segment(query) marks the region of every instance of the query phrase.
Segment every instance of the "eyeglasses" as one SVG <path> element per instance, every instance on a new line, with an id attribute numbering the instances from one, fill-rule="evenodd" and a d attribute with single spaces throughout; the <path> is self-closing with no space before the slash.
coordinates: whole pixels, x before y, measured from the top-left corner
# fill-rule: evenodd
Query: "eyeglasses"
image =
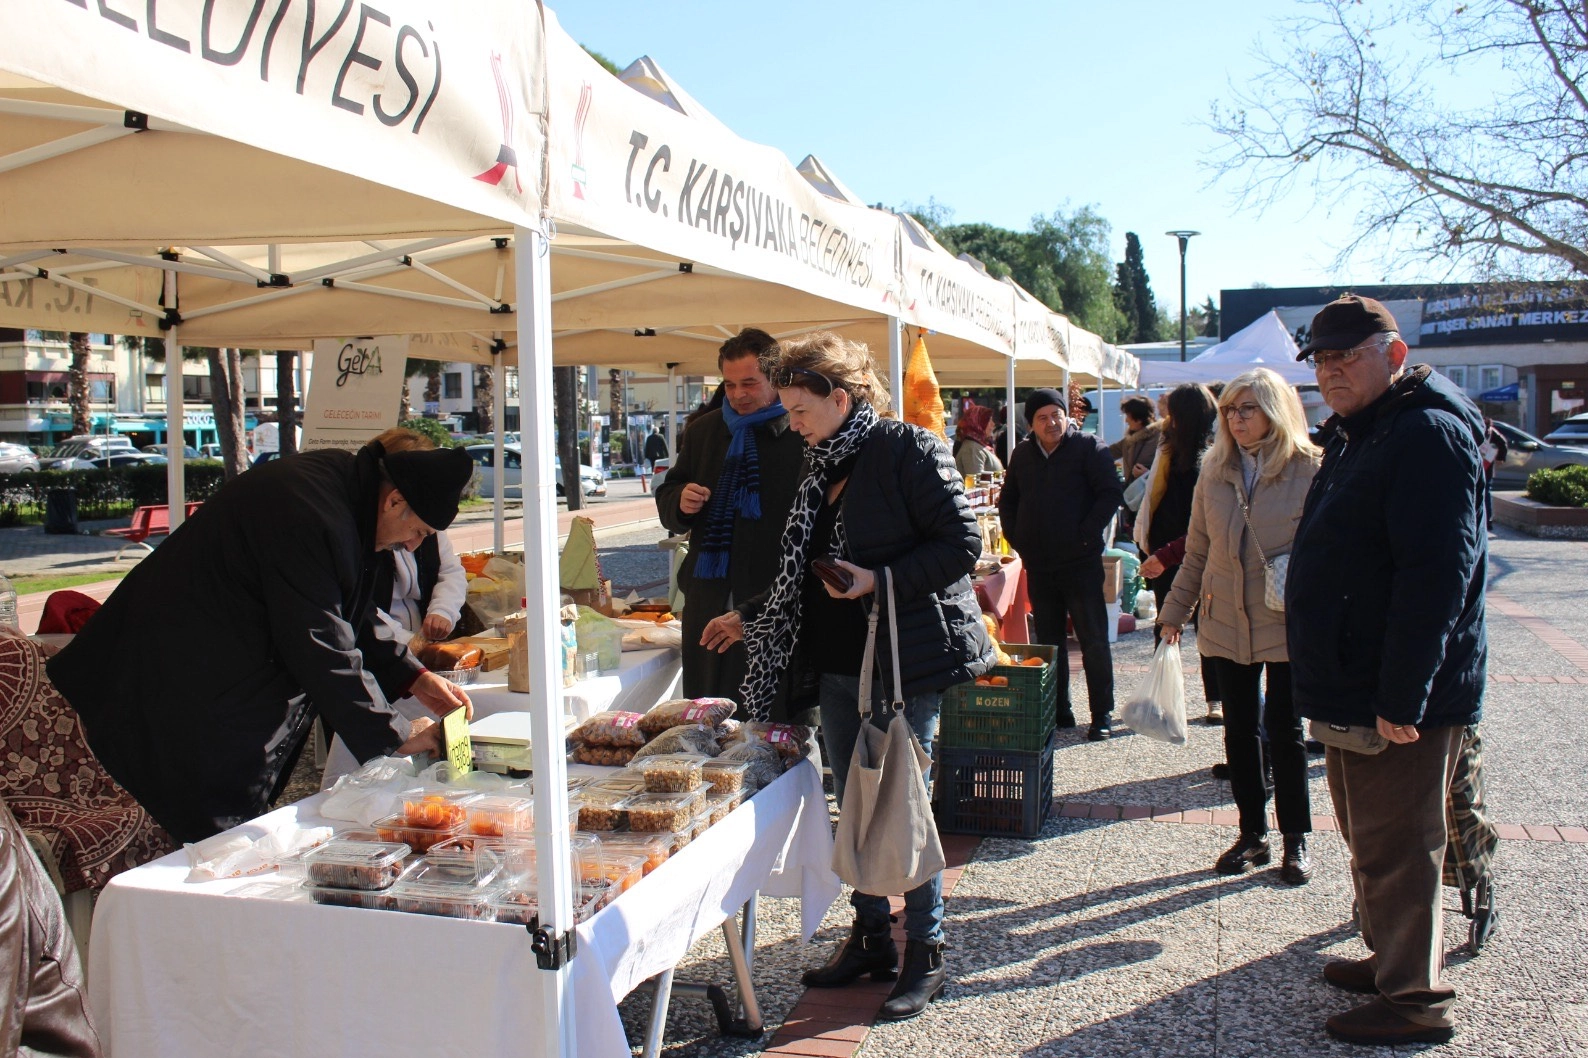
<path id="1" fill-rule="evenodd" d="M 1237 417 L 1242 420 L 1249 420 L 1261 410 L 1260 405 L 1253 403 L 1244 403 L 1239 405 L 1230 405 L 1222 409 L 1222 413 L 1227 417 Z"/>
<path id="2" fill-rule="evenodd" d="M 821 397 L 829 396 L 840 385 L 831 378 L 811 369 L 799 367 L 780 367 L 775 372 L 772 379 L 774 387 L 780 389 L 792 388 L 796 386 L 809 389 Z M 807 384 L 806 380 L 817 383 L 821 389 Z"/>
<path id="3" fill-rule="evenodd" d="M 1348 350 L 1326 351 L 1317 351 L 1306 356 L 1304 361 L 1316 371 L 1334 363 L 1342 367 L 1355 363 L 1365 351 L 1380 349 L 1381 335 L 1374 335 L 1365 342 Z"/>

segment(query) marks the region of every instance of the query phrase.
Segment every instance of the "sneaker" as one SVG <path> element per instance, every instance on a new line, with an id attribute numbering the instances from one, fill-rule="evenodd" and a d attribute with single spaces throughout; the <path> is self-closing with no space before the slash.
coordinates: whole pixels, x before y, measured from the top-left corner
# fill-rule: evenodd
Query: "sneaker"
<path id="1" fill-rule="evenodd" d="M 1206 724 L 1212 726 L 1219 726 L 1224 724 L 1224 714 L 1221 701 L 1217 700 L 1207 701 L 1207 712 L 1204 719 Z"/>

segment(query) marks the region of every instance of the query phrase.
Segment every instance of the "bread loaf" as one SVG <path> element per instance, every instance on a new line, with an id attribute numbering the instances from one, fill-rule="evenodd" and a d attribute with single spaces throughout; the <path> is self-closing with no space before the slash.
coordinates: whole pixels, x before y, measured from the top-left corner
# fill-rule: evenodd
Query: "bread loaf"
<path id="1" fill-rule="evenodd" d="M 418 657 L 421 663 L 433 671 L 449 671 L 480 666 L 484 659 L 484 651 L 477 646 L 459 642 L 441 642 L 430 644 L 420 649 Z"/>

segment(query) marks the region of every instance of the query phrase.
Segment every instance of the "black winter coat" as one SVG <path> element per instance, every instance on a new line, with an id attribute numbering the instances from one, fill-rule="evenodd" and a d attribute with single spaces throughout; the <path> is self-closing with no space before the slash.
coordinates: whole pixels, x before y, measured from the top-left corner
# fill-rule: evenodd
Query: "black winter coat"
<path id="1" fill-rule="evenodd" d="M 1486 677 L 1485 590 L 1487 545 L 1483 501 L 1485 485 L 1478 449 L 1484 434 L 1481 416 L 1462 392 L 1424 365 L 1408 370 L 1381 399 L 1351 418 L 1334 417 L 1324 424 L 1325 453 L 1307 496 L 1293 545 L 1286 588 L 1286 626 L 1296 709 L 1300 715 L 1332 723 L 1372 725 L 1379 716 L 1393 724 L 1432 728 L 1476 723 L 1480 717 Z"/>
<path id="2" fill-rule="evenodd" d="M 422 669 L 403 644 L 376 640 L 368 621 L 379 556 L 374 547 L 378 469 L 372 455 L 320 449 L 264 464 L 226 485 L 125 578 L 73 641 L 47 664 L 50 677 L 82 719 L 88 742 L 105 767 L 176 839 L 193 842 L 265 812 L 319 710 L 360 761 L 390 752 L 405 740 L 409 725 L 387 702 L 405 692 Z"/>
<path id="3" fill-rule="evenodd" d="M 1004 536 L 1019 554 L 1027 571 L 1050 572 L 1087 562 L 1100 562 L 1104 546 L 1103 534 L 1110 518 L 1123 504 L 1123 487 L 1108 449 L 1093 436 L 1071 428 L 1057 449 L 1045 457 L 1033 436 L 1021 442 L 1010 457 L 999 502 L 1000 520 Z"/>
<path id="4" fill-rule="evenodd" d="M 789 429 L 786 415 L 754 427 L 758 456 L 762 516 L 756 520 L 735 515 L 728 579 L 696 580 L 693 574 L 697 555 L 693 547 L 680 566 L 677 580 L 686 597 L 682 623 L 683 694 L 687 697 L 720 696 L 737 700 L 747 664 L 743 643 L 721 654 L 699 645 L 706 623 L 728 611 L 731 600 L 746 601 L 769 588 L 781 564 L 781 536 L 799 479 L 805 446 L 801 436 Z M 676 460 L 654 495 L 661 523 L 673 534 L 699 531 L 703 539 L 709 505 L 693 516 L 682 513 L 678 502 L 686 484 L 699 484 L 715 491 L 732 437 L 719 408 L 703 413 L 685 429 Z"/>
<path id="5" fill-rule="evenodd" d="M 897 610 L 901 668 L 905 696 L 939 691 L 987 672 L 996 660 L 969 578 L 981 551 L 981 534 L 965 497 L 963 483 L 947 445 L 932 433 L 896 420 L 880 420 L 862 447 L 839 502 L 848 546 L 847 559 L 868 570 L 886 567 L 892 576 Z M 891 683 L 890 636 L 884 603 L 877 648 L 877 668 L 886 686 Z M 738 608 L 747 619 L 759 611 L 765 596 Z"/>

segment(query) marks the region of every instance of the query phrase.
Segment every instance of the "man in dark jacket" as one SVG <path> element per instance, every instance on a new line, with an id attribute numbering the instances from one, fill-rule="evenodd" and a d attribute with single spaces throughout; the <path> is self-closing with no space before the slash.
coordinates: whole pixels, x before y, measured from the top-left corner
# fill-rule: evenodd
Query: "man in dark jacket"
<path id="1" fill-rule="evenodd" d="M 1350 853 L 1362 937 L 1372 955 L 1327 963 L 1323 975 L 1336 986 L 1377 998 L 1326 1021 L 1330 1034 L 1361 1045 L 1444 1041 L 1451 1037 L 1454 990 L 1442 981 L 1441 869 L 1447 840 L 1445 803 L 1466 726 L 1479 721 L 1486 673 L 1484 481 L 1478 451 L 1483 438 L 1482 418 L 1464 394 L 1426 366 L 1404 369 L 1407 350 L 1392 315 L 1377 301 L 1348 294 L 1317 313 L 1303 354 L 1314 366 L 1323 398 L 1336 413 L 1323 425 L 1325 456 L 1309 491 L 1295 537 L 1286 588 L 1286 620 L 1296 708 L 1325 743 L 1376 732 L 1385 745 L 1374 754 L 1330 744 L 1325 758 L 1331 797 Z"/>
<path id="2" fill-rule="evenodd" d="M 1103 588 L 1103 533 L 1111 517 L 1123 504 L 1123 490 L 1109 451 L 1092 436 L 1073 428 L 1063 395 L 1052 389 L 1037 389 L 1026 399 L 1025 412 L 1033 431 L 1011 454 L 999 503 L 1002 532 L 1023 560 L 1038 641 L 1057 646 L 1064 666 L 1056 719 L 1059 727 L 1074 727 L 1075 721 L 1069 695 L 1069 666 L 1066 645 L 1066 618 L 1072 621 L 1081 648 L 1091 716 L 1088 738 L 1096 742 L 1111 736 L 1114 685 Z"/>
<path id="3" fill-rule="evenodd" d="M 659 461 L 666 460 L 669 454 L 667 442 L 661 431 L 660 427 L 655 427 L 650 435 L 646 438 L 643 448 L 643 455 L 646 461 L 653 464 Z"/>
<path id="4" fill-rule="evenodd" d="M 767 375 L 768 358 L 775 355 L 776 341 L 764 331 L 748 327 L 722 345 L 718 355 L 723 407 L 702 413 L 686 428 L 676 462 L 655 494 L 660 520 L 672 533 L 690 533 L 690 549 L 679 570 L 678 581 L 686 596 L 683 617 L 683 693 L 689 697 L 718 696 L 737 700 L 747 664 L 742 643 L 721 654 L 700 646 L 701 634 L 709 620 L 768 589 L 780 566 L 779 542 L 799 477 L 804 442 L 792 431 Z"/>
<path id="5" fill-rule="evenodd" d="M 469 704 L 466 694 L 422 666 L 401 643 L 379 641 L 373 634 L 371 597 L 381 550 L 410 548 L 450 524 L 474 467 L 462 449 L 385 454 L 374 442 L 356 453 L 319 449 L 254 468 L 227 485 L 127 576 L 73 641 L 47 664 L 50 677 L 81 718 L 88 743 L 105 768 L 178 841 L 196 841 L 261 814 L 286 780 L 316 713 L 322 713 L 358 759 L 438 749 L 437 727 L 415 732 L 388 702 L 409 693 L 439 715 Z"/>

